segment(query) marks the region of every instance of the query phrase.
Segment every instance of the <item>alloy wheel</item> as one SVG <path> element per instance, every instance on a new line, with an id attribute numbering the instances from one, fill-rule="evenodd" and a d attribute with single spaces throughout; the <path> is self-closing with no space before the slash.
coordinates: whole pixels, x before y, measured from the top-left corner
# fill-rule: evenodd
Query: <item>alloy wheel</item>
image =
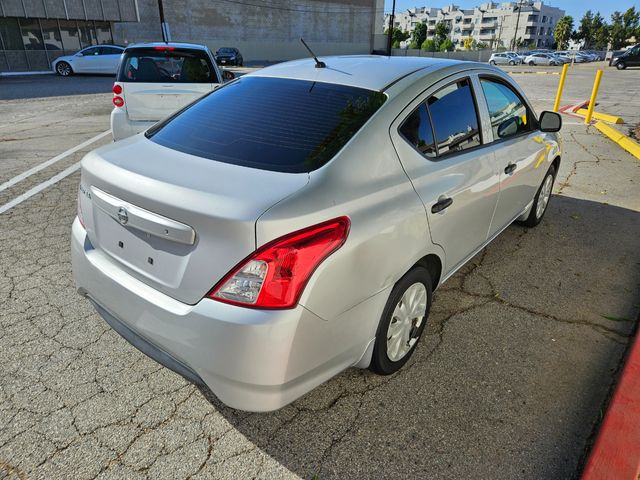
<path id="1" fill-rule="evenodd" d="M 543 183 L 538 200 L 536 207 L 536 216 L 539 220 L 544 213 L 549 202 L 550 197 L 552 189 L 553 181 L 553 174 L 548 174 Z"/>

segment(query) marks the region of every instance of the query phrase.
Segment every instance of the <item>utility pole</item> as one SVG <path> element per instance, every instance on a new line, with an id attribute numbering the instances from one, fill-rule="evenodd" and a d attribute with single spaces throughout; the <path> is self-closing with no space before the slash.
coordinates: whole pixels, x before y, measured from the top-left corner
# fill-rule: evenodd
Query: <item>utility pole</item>
<path id="1" fill-rule="evenodd" d="M 163 5 L 162 0 L 158 0 L 159 15 L 161 24 L 161 30 L 162 34 L 163 42 L 167 43 L 171 40 L 170 35 L 169 26 L 165 21 Z"/>
<path id="2" fill-rule="evenodd" d="M 388 35 L 387 56 L 391 56 L 392 41 L 392 37 L 394 25 L 395 9 L 396 4 L 396 0 L 393 0 L 392 8 L 392 12 L 390 18 L 389 26 L 388 31 Z"/>
<path id="3" fill-rule="evenodd" d="M 519 24 L 519 20 L 523 2 L 523 0 L 520 0 L 517 7 L 518 11 L 516 26 L 515 28 L 514 35 L 512 42 L 512 46 L 511 50 L 516 50 L 516 38 L 518 30 Z"/>

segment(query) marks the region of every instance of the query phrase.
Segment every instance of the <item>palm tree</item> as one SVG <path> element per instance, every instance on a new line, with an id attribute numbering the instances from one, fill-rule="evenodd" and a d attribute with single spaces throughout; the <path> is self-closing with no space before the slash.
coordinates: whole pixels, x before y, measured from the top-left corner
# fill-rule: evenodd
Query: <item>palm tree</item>
<path id="1" fill-rule="evenodd" d="M 557 43 L 558 49 L 562 49 L 566 48 L 566 45 L 573 30 L 573 18 L 570 16 L 563 16 L 557 21 L 554 31 L 554 37 Z"/>

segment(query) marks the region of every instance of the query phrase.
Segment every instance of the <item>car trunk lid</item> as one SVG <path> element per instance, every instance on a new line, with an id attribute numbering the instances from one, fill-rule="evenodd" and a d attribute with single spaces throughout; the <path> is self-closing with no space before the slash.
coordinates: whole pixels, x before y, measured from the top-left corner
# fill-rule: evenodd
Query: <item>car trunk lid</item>
<path id="1" fill-rule="evenodd" d="M 240 261 L 256 249 L 255 223 L 262 213 L 280 200 L 308 184 L 308 174 L 286 174 L 226 164 L 175 151 L 154 143 L 143 137 L 135 137 L 99 149 L 87 155 L 83 161 L 80 199 L 83 218 L 91 244 L 106 255 L 117 266 L 148 285 L 182 302 L 195 305 L 226 274 Z"/>
<path id="2" fill-rule="evenodd" d="M 158 121 L 168 116 L 181 108 L 194 101 L 215 88 L 218 84 L 204 83 L 183 84 L 139 83 L 122 83 L 124 103 L 128 117 L 135 121 Z"/>

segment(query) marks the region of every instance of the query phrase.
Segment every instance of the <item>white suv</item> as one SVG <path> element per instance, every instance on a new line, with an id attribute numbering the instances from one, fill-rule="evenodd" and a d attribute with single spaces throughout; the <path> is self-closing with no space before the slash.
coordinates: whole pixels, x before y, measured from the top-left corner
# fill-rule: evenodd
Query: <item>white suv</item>
<path id="1" fill-rule="evenodd" d="M 222 85 L 223 78 L 209 49 L 203 45 L 180 43 L 150 43 L 131 45 L 124 51 L 113 89 L 113 100 L 114 108 L 111 114 L 111 127 L 114 140 L 119 140 L 143 131 L 179 109 Z"/>

